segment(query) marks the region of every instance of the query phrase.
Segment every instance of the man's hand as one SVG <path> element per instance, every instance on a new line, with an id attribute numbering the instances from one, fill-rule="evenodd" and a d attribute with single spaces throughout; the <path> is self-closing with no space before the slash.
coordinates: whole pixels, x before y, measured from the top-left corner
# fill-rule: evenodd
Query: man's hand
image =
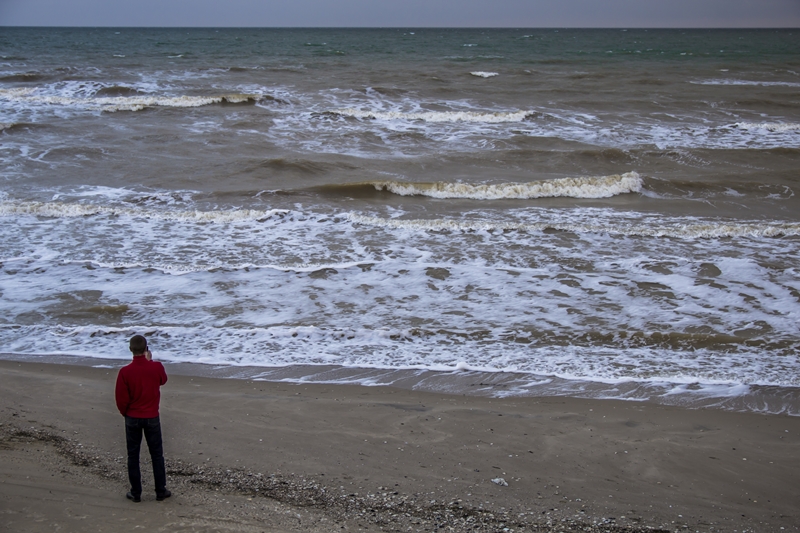
<path id="1" fill-rule="evenodd" d="M 145 356 L 148 361 L 152 360 L 152 354 L 150 350 L 148 348 L 145 352 Z"/>

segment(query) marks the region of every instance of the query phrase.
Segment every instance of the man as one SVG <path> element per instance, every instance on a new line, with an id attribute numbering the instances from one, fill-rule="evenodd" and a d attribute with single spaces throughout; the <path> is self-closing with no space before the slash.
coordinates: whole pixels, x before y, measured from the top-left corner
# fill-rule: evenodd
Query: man
<path id="1" fill-rule="evenodd" d="M 145 337 L 136 335 L 130 339 L 129 347 L 133 355 L 133 362 L 120 369 L 117 377 L 115 394 L 117 407 L 125 419 L 128 473 L 131 489 L 125 496 L 134 502 L 140 502 L 142 490 L 139 458 L 143 433 L 151 456 L 155 484 L 156 500 L 161 501 L 171 496 L 171 492 L 166 489 L 166 476 L 159 415 L 160 387 L 167 382 L 167 375 L 161 362 L 153 361 Z"/>

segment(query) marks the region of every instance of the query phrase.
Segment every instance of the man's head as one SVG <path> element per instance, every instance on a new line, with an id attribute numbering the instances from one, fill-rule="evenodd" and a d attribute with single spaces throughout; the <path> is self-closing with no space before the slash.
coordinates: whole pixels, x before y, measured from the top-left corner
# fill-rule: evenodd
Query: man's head
<path id="1" fill-rule="evenodd" d="M 147 342 L 144 336 L 136 335 L 131 338 L 129 343 L 130 351 L 136 356 L 144 354 L 147 349 Z"/>

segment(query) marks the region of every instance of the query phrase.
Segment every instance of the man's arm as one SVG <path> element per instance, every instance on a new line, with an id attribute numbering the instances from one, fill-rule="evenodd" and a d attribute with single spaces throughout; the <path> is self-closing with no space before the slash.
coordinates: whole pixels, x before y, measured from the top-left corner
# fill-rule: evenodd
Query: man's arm
<path id="1" fill-rule="evenodd" d="M 115 391 L 115 398 L 117 407 L 121 415 L 125 417 L 130 401 L 129 392 L 121 371 L 120 370 L 117 377 Z"/>
<path id="2" fill-rule="evenodd" d="M 158 362 L 160 371 L 160 385 L 164 385 L 168 379 L 164 368 L 162 363 Z M 145 356 L 148 361 L 152 361 L 152 354 L 149 349 L 144 352 Z"/>

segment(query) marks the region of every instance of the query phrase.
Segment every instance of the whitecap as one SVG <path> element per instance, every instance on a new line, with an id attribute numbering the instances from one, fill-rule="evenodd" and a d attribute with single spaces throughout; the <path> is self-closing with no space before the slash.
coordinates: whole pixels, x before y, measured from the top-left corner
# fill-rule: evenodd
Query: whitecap
<path id="1" fill-rule="evenodd" d="M 493 123 L 518 122 L 525 120 L 528 116 L 533 115 L 533 111 L 484 112 L 466 111 L 429 112 L 367 111 L 352 108 L 331 110 L 330 113 L 338 115 L 362 119 L 390 120 L 421 121 L 433 123 L 458 122 Z"/>

